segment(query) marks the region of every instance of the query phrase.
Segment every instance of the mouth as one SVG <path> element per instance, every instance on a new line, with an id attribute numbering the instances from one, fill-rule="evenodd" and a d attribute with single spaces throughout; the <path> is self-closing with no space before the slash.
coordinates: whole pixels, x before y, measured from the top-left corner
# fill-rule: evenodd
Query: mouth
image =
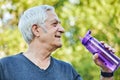
<path id="1" fill-rule="evenodd" d="M 61 38 L 61 36 L 57 35 L 54 36 L 57 38 Z"/>

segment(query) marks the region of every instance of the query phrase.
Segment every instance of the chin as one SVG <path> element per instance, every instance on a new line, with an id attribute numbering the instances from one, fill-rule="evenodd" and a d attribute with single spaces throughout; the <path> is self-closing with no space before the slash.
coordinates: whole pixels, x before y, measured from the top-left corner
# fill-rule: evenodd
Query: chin
<path id="1" fill-rule="evenodd" d="M 62 44 L 56 46 L 59 48 L 63 47 L 62 46 Z"/>
<path id="2" fill-rule="evenodd" d="M 53 48 L 61 48 L 62 46 L 62 42 L 55 42 L 51 45 L 55 47 Z"/>
<path id="3" fill-rule="evenodd" d="M 62 44 L 60 44 L 56 45 L 57 48 L 61 48 L 62 46 Z"/>
<path id="4" fill-rule="evenodd" d="M 60 48 L 63 46 L 61 45 L 57 46 Z"/>

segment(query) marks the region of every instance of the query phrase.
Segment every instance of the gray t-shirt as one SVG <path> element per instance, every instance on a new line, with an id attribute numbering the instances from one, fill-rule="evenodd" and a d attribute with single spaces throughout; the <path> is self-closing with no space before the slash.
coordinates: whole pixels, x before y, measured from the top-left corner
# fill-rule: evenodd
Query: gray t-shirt
<path id="1" fill-rule="evenodd" d="M 82 80 L 79 74 L 75 71 L 71 65 L 67 63 L 56 59 L 52 57 L 51 58 L 51 62 L 48 68 L 45 70 L 40 69 L 40 68 L 33 63 L 28 59 L 21 53 L 13 56 L 12 56 L 1 59 L 0 60 L 0 80 Z"/>

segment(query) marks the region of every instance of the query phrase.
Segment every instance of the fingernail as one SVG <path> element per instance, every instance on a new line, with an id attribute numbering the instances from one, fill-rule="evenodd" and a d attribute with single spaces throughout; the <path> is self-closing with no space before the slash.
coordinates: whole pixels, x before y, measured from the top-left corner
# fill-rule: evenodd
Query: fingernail
<path id="1" fill-rule="evenodd" d="M 115 52 L 115 49 L 113 48 L 112 47 L 112 52 L 116 53 Z"/>
<path id="2" fill-rule="evenodd" d="M 106 44 L 103 45 L 107 48 L 108 48 L 108 45 Z"/>
<path id="3" fill-rule="evenodd" d="M 111 46 L 108 46 L 108 50 L 112 51 L 113 50 Z"/>

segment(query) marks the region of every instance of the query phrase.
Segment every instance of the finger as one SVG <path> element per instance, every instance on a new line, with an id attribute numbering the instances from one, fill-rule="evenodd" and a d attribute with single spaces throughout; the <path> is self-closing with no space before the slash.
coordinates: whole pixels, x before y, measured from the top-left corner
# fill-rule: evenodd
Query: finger
<path id="1" fill-rule="evenodd" d="M 116 52 L 114 48 L 112 48 L 109 50 L 113 53 L 115 53 Z"/>
<path id="2" fill-rule="evenodd" d="M 100 64 L 98 60 L 98 56 L 99 57 L 97 53 L 93 56 L 93 59 L 96 65 L 100 66 Z"/>
<path id="3" fill-rule="evenodd" d="M 93 55 L 93 60 L 96 60 L 98 58 L 98 54 L 97 53 Z"/>
<path id="4" fill-rule="evenodd" d="M 100 41 L 101 44 L 104 45 L 104 41 Z"/>
<path id="5" fill-rule="evenodd" d="M 105 44 L 105 48 L 111 52 L 115 53 L 115 49 L 110 46 L 107 44 Z"/>
<path id="6" fill-rule="evenodd" d="M 104 46 L 107 50 L 108 49 L 111 47 L 109 45 L 105 43 Z"/>
<path id="7" fill-rule="evenodd" d="M 108 46 L 108 50 L 111 51 L 112 51 L 112 47 L 110 46 Z"/>
<path id="8" fill-rule="evenodd" d="M 116 52 L 114 48 L 111 49 L 111 50 L 114 54 Z"/>
<path id="9" fill-rule="evenodd" d="M 105 64 L 100 60 L 99 59 L 99 55 L 96 53 L 93 57 L 93 59 L 96 65 L 100 66 L 101 68 L 105 68 Z"/>
<path id="10" fill-rule="evenodd" d="M 115 51 L 112 47 L 107 44 L 104 44 L 105 49 L 109 50 L 109 51 L 114 53 Z"/>

